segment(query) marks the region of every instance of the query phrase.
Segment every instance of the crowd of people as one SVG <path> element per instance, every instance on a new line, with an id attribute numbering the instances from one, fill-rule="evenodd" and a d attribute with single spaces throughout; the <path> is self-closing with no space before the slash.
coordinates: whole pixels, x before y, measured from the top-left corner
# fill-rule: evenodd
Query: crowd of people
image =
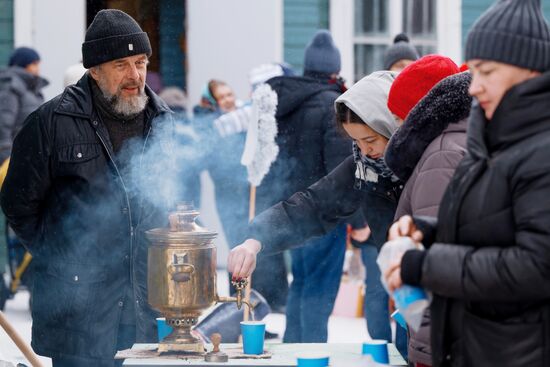
<path id="1" fill-rule="evenodd" d="M 276 311 L 286 314 L 286 329 L 282 339 L 288 343 L 322 343 L 328 340 L 327 324 L 337 296 L 345 258 L 347 233 L 366 267 L 364 311 L 369 336 L 393 342 L 411 366 L 547 366 L 550 360 L 547 332 L 550 322 L 546 280 L 550 274 L 550 166 L 545 156 L 550 137 L 550 109 L 546 106 L 550 91 L 550 27 L 542 15 L 540 0 L 499 0 L 481 16 L 468 33 L 462 67 L 444 55 L 420 55 L 405 34 L 398 35 L 384 53 L 384 67 L 347 86 L 341 76 L 341 55 L 328 30 L 317 31 L 305 49 L 302 76 L 286 64 L 268 63 L 253 69 L 249 76 L 251 95 L 263 88 L 276 97 L 276 106 L 266 118 L 276 123 L 276 151 L 267 173 L 256 187 L 255 218 L 249 223 L 250 184 L 241 159 L 249 131 L 259 118 L 255 100 L 240 102 L 227 82 L 214 79 L 207 81 L 198 104 L 189 112 L 185 93 L 174 86 L 156 93 L 146 83 L 148 59 L 152 52 L 148 36 L 133 18 L 120 10 L 100 10 L 87 30 L 82 49 L 82 64 L 73 66 L 62 94 L 45 103 L 40 91 L 48 82 L 39 76 L 40 55 L 31 48 L 16 48 L 6 69 L 0 71 L 0 158 L 5 176 L 0 197 L 2 209 L 22 248 L 32 254 L 33 348 L 38 353 L 52 358 L 53 366 L 115 366 L 115 351 L 156 340 L 156 312 L 147 304 L 147 243 L 143 231 L 164 226 L 174 198 L 200 206 L 200 172 L 208 171 L 214 183 L 216 208 L 230 248 L 227 269 L 232 279 L 251 278 L 252 285 Z M 402 285 L 420 286 L 432 295 L 419 328 L 397 326 L 393 337 L 390 319 L 390 298 Z M 392 247 L 399 238 L 410 238 L 416 248 L 397 252 L 387 267 L 376 264 L 380 249 Z M 283 254 L 290 250 L 290 270 Z"/>

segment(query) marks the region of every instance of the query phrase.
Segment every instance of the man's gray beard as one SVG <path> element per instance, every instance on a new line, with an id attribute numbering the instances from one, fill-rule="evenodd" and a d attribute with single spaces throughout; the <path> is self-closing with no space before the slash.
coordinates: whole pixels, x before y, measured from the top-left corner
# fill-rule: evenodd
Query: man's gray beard
<path id="1" fill-rule="evenodd" d="M 144 110 L 147 104 L 149 98 L 144 91 L 144 87 L 139 87 L 139 94 L 135 96 L 130 96 L 125 99 L 120 97 L 122 91 L 118 90 L 116 94 L 111 94 L 103 84 L 101 79 L 98 80 L 98 85 L 104 97 L 109 103 L 112 109 L 118 114 L 124 116 L 132 116 L 136 115 Z"/>

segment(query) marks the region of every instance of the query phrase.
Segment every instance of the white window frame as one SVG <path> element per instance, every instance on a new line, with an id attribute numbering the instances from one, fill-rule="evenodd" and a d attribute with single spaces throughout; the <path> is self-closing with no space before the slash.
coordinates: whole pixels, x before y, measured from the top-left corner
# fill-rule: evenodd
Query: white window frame
<path id="1" fill-rule="evenodd" d="M 391 44 L 396 34 L 402 32 L 403 12 L 402 0 L 389 0 L 389 35 L 385 37 L 356 37 L 354 33 L 354 0 L 330 0 L 329 12 L 330 26 L 335 43 L 339 47 L 342 58 L 342 66 L 341 75 L 347 80 L 349 84 L 353 83 L 354 71 L 354 45 L 358 43 L 379 44 Z M 462 0 L 437 0 L 436 15 L 436 53 L 450 57 L 458 64 L 462 63 L 461 26 L 461 18 Z M 418 44 L 433 44 L 433 41 L 425 41 Z"/>

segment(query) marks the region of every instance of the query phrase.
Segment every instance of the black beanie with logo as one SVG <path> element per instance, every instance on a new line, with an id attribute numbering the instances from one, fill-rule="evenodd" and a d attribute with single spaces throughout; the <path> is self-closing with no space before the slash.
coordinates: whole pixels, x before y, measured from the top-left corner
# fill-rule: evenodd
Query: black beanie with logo
<path id="1" fill-rule="evenodd" d="M 82 50 L 83 64 L 86 69 L 106 62 L 122 58 L 142 54 L 151 55 L 152 51 L 148 36 L 134 19 L 123 11 L 112 9 L 108 9 L 99 11 L 90 25 L 86 32 L 85 41 L 82 45 Z"/>

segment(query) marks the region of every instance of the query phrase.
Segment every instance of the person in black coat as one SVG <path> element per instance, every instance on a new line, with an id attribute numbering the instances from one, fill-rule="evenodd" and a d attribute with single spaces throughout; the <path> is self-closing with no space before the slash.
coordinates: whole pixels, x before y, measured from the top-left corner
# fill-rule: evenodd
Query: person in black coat
<path id="1" fill-rule="evenodd" d="M 277 130 L 276 143 L 279 148 L 279 154 L 256 191 L 256 212 L 260 213 L 296 192 L 304 189 L 324 176 L 345 159 L 351 152 L 351 142 L 337 130 L 333 106 L 334 102 L 345 89 L 343 82 L 338 76 L 340 69 L 340 55 L 328 31 L 322 30 L 317 32 L 305 51 L 303 76 L 281 76 L 270 79 L 266 82 L 277 95 L 278 99 L 276 114 Z M 288 342 L 325 342 L 327 338 L 327 324 L 339 286 L 345 251 L 345 229 L 342 223 L 338 228 L 320 238 L 309 241 L 308 246 L 291 251 L 293 281 L 287 294 L 287 279 L 283 253 L 258 256 L 258 270 L 252 277 L 252 286 L 273 303 L 276 309 L 286 302 L 287 324 L 283 341 Z M 322 263 L 324 257 L 332 257 L 333 263 Z M 314 287 L 309 280 L 315 277 L 319 283 Z"/>
<path id="2" fill-rule="evenodd" d="M 469 92 L 475 99 L 470 115 L 466 156 L 457 168 L 441 203 L 438 218 L 402 217 L 390 230 L 390 240 L 399 236 L 410 236 L 427 247 L 427 251 L 411 250 L 396 258 L 385 274 L 391 290 L 404 284 L 421 286 L 434 293 L 430 308 L 432 324 L 432 357 L 434 366 L 548 366 L 550 362 L 550 301 L 550 200 L 550 161 L 547 154 L 550 141 L 550 72 L 550 29 L 541 12 L 539 0 L 510 0 L 498 2 L 480 17 L 469 32 L 465 54 L 472 76 Z"/>
<path id="3" fill-rule="evenodd" d="M 129 348 L 136 342 L 156 342 L 155 312 L 147 304 L 147 244 L 144 231 L 168 224 L 165 201 L 173 199 L 168 178 L 176 166 L 172 158 L 174 124 L 169 108 L 145 84 L 148 56 L 152 53 L 148 37 L 131 17 L 122 11 L 112 9 L 100 11 L 88 29 L 82 48 L 84 66 L 89 70 L 80 80 L 30 115 L 14 142 L 9 170 L 1 192 L 1 205 L 9 223 L 32 254 L 36 276 L 32 293 L 32 346 L 37 353 L 52 358 L 53 366 L 113 366 L 122 364 L 113 358 L 117 350 Z"/>

